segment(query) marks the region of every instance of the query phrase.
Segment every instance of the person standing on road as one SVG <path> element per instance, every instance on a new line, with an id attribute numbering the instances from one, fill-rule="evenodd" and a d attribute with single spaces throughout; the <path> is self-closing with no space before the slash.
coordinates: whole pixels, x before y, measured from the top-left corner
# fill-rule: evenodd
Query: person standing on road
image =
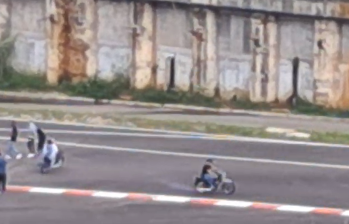
<path id="1" fill-rule="evenodd" d="M 28 136 L 27 146 L 27 150 L 28 148 L 29 153 L 27 157 L 30 158 L 36 157 L 35 156 L 36 152 L 35 147 L 35 141 L 34 137 L 30 136 L 29 138 Z"/>
<path id="2" fill-rule="evenodd" d="M 8 145 L 5 158 L 10 159 L 14 157 L 17 159 L 21 159 L 22 158 L 22 154 L 18 152 L 18 151 L 15 146 L 15 145 L 17 141 L 18 135 L 18 131 L 17 126 L 15 121 L 12 121 L 11 124 L 11 128 L 12 128 L 11 132 L 10 141 L 9 140 Z"/>
<path id="3" fill-rule="evenodd" d="M 0 194 L 6 191 L 7 177 L 7 161 L 5 161 L 5 159 L 1 157 L 1 152 L 0 155 L 0 179 L 1 187 Z"/>
<path id="4" fill-rule="evenodd" d="M 29 129 L 36 135 L 38 140 L 37 148 L 36 150 L 40 155 L 44 147 L 46 140 L 46 135 L 41 128 L 36 125 L 32 122 L 29 125 Z"/>

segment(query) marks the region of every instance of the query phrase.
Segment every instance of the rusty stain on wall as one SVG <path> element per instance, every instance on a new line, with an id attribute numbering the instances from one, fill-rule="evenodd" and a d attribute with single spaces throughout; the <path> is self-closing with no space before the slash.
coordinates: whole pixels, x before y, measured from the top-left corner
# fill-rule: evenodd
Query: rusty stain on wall
<path id="1" fill-rule="evenodd" d="M 48 0 L 48 4 L 51 9 L 53 6 L 56 10 L 50 13 L 48 21 L 49 23 L 49 40 L 48 77 L 48 83 L 55 84 L 65 81 L 77 82 L 93 76 L 96 72 L 96 62 L 94 54 L 95 28 L 95 6 L 93 0 L 72 0 Z"/>

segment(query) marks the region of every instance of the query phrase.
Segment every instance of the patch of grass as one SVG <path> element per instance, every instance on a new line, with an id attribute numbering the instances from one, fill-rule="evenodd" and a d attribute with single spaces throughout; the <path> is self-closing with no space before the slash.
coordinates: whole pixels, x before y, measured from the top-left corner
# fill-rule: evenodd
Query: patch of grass
<path id="1" fill-rule="evenodd" d="M 328 132 L 324 133 L 317 132 L 313 132 L 312 131 L 310 140 L 317 142 L 331 143 L 336 144 L 344 144 L 349 145 L 349 134 L 343 133 Z"/>
<path id="2" fill-rule="evenodd" d="M 348 118 L 349 116 L 349 111 L 345 110 L 338 110 L 334 109 L 326 108 L 322 106 L 312 104 L 301 99 L 297 99 L 297 104 L 291 111 L 292 113 L 299 114 L 311 115 L 322 116 L 334 117 L 343 118 Z"/>
<path id="3" fill-rule="evenodd" d="M 239 109 L 252 110 L 266 111 L 270 111 L 272 108 L 270 104 L 266 103 L 255 103 L 248 100 L 244 100 L 238 99 L 236 100 L 232 100 L 229 102 L 229 106 L 233 108 Z"/>
<path id="4" fill-rule="evenodd" d="M 152 88 L 148 88 L 143 90 L 134 90 L 130 92 L 133 100 L 144 102 L 149 102 L 163 104 L 179 104 L 199 106 L 207 107 L 211 107 L 215 108 L 222 107 L 222 102 L 217 101 L 213 98 L 205 96 L 199 93 L 192 93 L 180 91 L 172 91 L 174 90 L 166 91 L 160 91 L 156 89 Z"/>
<path id="5" fill-rule="evenodd" d="M 0 78 L 0 88 L 1 90 L 22 91 L 33 91 L 31 90 L 40 91 L 52 91 L 52 87 L 46 84 L 45 77 L 42 75 L 33 74 L 29 74 L 25 75 L 21 74 L 10 67 L 5 68 L 6 73 Z"/>
<path id="6" fill-rule="evenodd" d="M 78 96 L 90 98 L 97 100 L 105 99 L 110 100 L 119 98 L 120 94 L 121 94 L 129 88 L 129 83 L 127 79 L 121 76 L 116 76 L 116 78 L 110 81 L 105 80 L 97 78 L 93 78 L 88 80 L 84 82 L 80 82 L 75 84 L 67 82 L 64 82 L 56 88 L 59 91 L 67 94 L 73 96 Z"/>

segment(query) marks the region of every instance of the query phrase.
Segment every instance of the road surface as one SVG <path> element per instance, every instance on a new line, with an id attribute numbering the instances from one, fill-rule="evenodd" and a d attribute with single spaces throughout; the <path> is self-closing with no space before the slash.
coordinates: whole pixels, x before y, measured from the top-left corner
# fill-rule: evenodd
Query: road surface
<path id="1" fill-rule="evenodd" d="M 207 154 L 216 157 L 220 156 L 219 165 L 231 175 L 238 185 L 236 194 L 228 197 L 218 193 L 206 198 L 223 199 L 280 204 L 349 209 L 348 191 L 349 187 L 349 148 L 315 147 L 310 146 L 268 143 L 250 143 L 246 142 L 175 138 L 169 135 L 145 136 L 145 132 L 83 127 L 42 124 L 62 145 L 67 157 L 66 166 L 47 175 L 39 174 L 34 160 L 24 159 L 17 161 L 10 161 L 10 184 L 15 185 L 60 188 L 81 189 L 120 192 L 131 192 L 192 197 L 204 197 L 192 191 L 192 178 L 198 173 Z M 200 206 L 188 204 L 176 204 L 122 199 L 121 200 L 61 195 L 33 194 L 22 192 L 8 192 L 0 197 L 0 210 L 1 224 L 44 223 L 78 223 L 90 224 L 101 223 L 105 224 L 164 223 L 180 224 L 223 223 L 296 224 L 343 224 L 348 223 L 347 218 L 336 215 L 305 214 L 255 209 Z M 9 136 L 7 129 L 8 122 L 0 122 L 0 136 Z M 24 143 L 18 143 L 19 150 L 24 151 Z M 68 135 L 63 130 L 72 130 Z M 20 123 L 21 128 L 27 124 Z"/>

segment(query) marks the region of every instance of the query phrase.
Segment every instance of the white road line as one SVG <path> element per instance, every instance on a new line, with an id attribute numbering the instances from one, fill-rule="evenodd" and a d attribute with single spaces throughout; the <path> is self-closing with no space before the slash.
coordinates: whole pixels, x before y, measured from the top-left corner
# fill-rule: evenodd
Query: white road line
<path id="1" fill-rule="evenodd" d="M 278 211 L 292 212 L 295 212 L 300 213 L 298 212 L 304 213 L 308 213 L 316 209 L 315 207 L 299 206 L 288 205 L 284 205 L 277 208 Z"/>
<path id="2" fill-rule="evenodd" d="M 125 198 L 129 195 L 126 193 L 110 192 L 99 191 L 92 194 L 93 197 L 110 198 L 116 198 L 120 199 Z"/>
<path id="3" fill-rule="evenodd" d="M 252 206 L 253 204 L 252 202 L 240 201 L 227 201 L 221 200 L 223 201 L 220 201 L 216 203 L 215 204 L 215 205 L 220 206 L 231 207 L 246 208 Z"/>
<path id="4" fill-rule="evenodd" d="M 31 121 L 39 123 L 57 125 L 66 126 L 87 127 L 102 128 L 116 130 L 120 130 L 139 131 L 167 133 L 173 134 L 186 135 L 193 135 L 212 136 L 213 134 L 194 132 L 174 131 L 155 129 L 140 128 L 126 127 L 119 126 L 103 125 L 97 125 L 89 124 L 64 122 L 52 121 L 39 120 L 31 119 L 33 120 L 28 119 L 24 119 L 8 117 L 0 117 L 0 121 L 3 120 L 5 121 L 14 120 L 25 122 Z M 236 136 L 231 135 L 230 141 L 254 142 L 261 143 L 284 144 L 296 145 L 317 146 L 323 147 L 342 148 L 349 148 L 349 145 L 337 144 L 320 143 L 300 141 L 271 139 L 263 138 L 246 137 Z"/>
<path id="5" fill-rule="evenodd" d="M 49 188 L 44 188 L 36 187 L 29 190 L 30 193 L 38 193 L 53 194 L 61 194 L 65 192 L 67 190 L 63 189 Z"/>
<path id="6" fill-rule="evenodd" d="M 321 163 L 302 162 L 294 161 L 281 160 L 263 159 L 244 157 L 235 157 L 223 155 L 207 154 L 184 153 L 180 152 L 166 151 L 162 151 L 145 149 L 127 148 L 108 146 L 87 144 L 83 144 L 70 142 L 58 142 L 58 145 L 80 148 L 86 148 L 100 150 L 116 151 L 125 152 L 141 153 L 155 155 L 170 156 L 179 157 L 207 159 L 208 158 L 223 160 L 229 161 L 246 162 L 252 163 L 271 164 L 285 165 L 296 166 L 308 167 L 319 168 L 338 169 L 345 170 L 349 170 L 349 166 L 345 165 L 341 165 Z M 9 137 L 0 136 L 0 140 L 7 140 Z M 25 140 L 23 139 L 20 141 L 25 142 Z"/>
<path id="7" fill-rule="evenodd" d="M 157 196 L 152 197 L 152 198 L 154 201 L 165 202 L 182 203 L 188 202 L 192 199 L 188 197 L 175 196 L 159 195 Z"/>

